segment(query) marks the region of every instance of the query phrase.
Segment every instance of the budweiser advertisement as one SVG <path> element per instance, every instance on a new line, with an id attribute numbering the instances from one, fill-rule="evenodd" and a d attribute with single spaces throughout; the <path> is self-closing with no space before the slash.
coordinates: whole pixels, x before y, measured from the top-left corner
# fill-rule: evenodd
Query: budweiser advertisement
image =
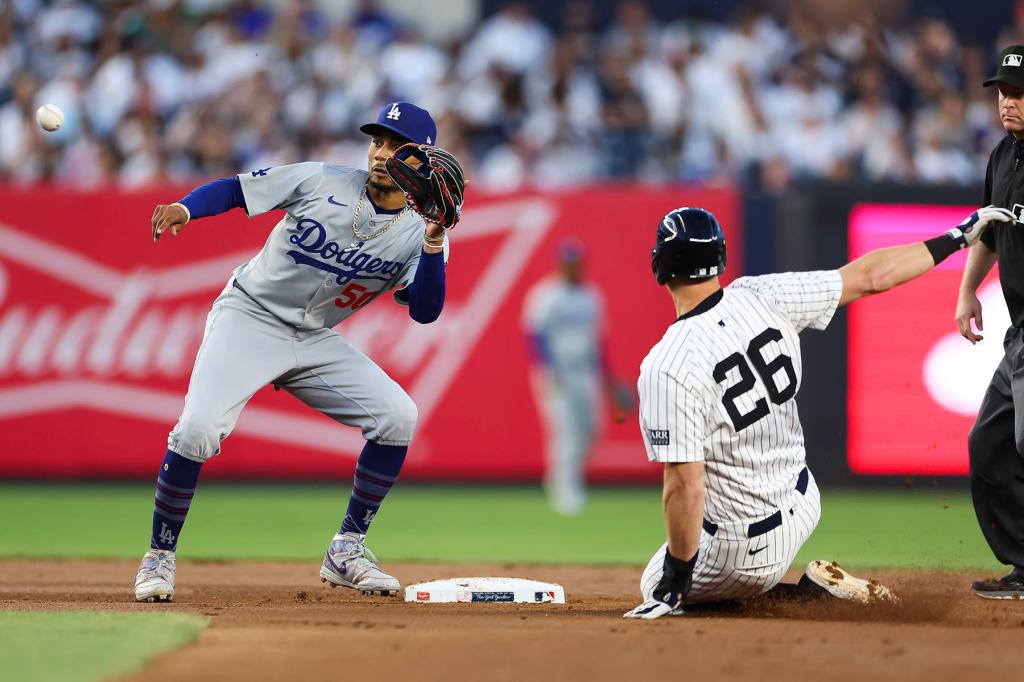
<path id="1" fill-rule="evenodd" d="M 165 448 L 167 433 L 180 412 L 208 309 L 237 265 L 256 254 L 280 213 L 249 219 L 240 211 L 191 223 L 180 236 L 152 244 L 148 222 L 154 206 L 182 196 L 183 187 L 148 193 L 72 193 L 46 188 L 23 189 L 0 188 L 0 474 L 7 478 L 151 478 Z M 588 277 L 602 289 L 607 307 L 610 362 L 619 377 L 634 385 L 641 359 L 674 319 L 671 303 L 651 277 L 649 256 L 656 225 L 666 211 L 684 204 L 708 207 L 720 217 L 729 236 L 731 278 L 741 273 L 737 199 L 732 190 L 617 186 L 553 194 L 470 195 L 464 221 L 452 232 L 447 301 L 441 320 L 425 327 L 409 320 L 406 310 L 384 297 L 341 324 L 337 330 L 372 357 L 406 388 L 420 408 L 420 421 L 404 474 L 413 479 L 538 480 L 543 470 L 543 428 L 529 388 L 527 347 L 520 324 L 524 295 L 535 282 L 552 271 L 557 242 L 569 235 L 580 237 L 588 250 Z M 349 477 L 362 443 L 360 434 L 267 387 L 253 396 L 220 454 L 206 465 L 204 478 L 328 479 Z M 598 480 L 657 479 L 659 469 L 647 463 L 635 417 L 620 425 L 607 419 L 589 463 L 590 476 Z"/>
<path id="2" fill-rule="evenodd" d="M 968 474 L 967 438 L 989 380 L 1002 355 L 1002 338 L 1010 322 L 995 270 L 979 290 L 985 326 L 984 340 L 973 346 L 959 335 L 953 316 L 966 252 L 952 256 L 923 277 L 891 291 L 853 303 L 849 311 L 848 382 L 848 458 L 850 469 L 857 474 L 918 474 L 963 475 Z M 851 259 L 876 248 L 930 238 L 956 224 L 977 207 L 963 206 L 895 205 L 857 205 L 851 213 L 849 232 Z"/>

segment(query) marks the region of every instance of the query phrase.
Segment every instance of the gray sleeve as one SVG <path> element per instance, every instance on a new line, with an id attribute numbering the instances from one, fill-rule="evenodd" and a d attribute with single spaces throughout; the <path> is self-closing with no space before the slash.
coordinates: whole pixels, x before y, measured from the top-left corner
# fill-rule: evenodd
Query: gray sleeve
<path id="1" fill-rule="evenodd" d="M 320 162 L 306 162 L 296 164 L 252 170 L 238 175 L 246 203 L 248 215 L 255 216 L 279 208 L 289 212 L 300 203 L 302 199 L 316 190 L 322 179 L 324 172 L 324 164 Z"/>

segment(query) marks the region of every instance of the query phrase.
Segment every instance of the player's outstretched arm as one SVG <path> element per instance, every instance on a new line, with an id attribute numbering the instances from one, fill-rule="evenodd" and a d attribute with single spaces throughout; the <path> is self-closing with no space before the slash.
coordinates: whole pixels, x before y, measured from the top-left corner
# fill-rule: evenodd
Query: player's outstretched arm
<path id="1" fill-rule="evenodd" d="M 236 176 L 216 180 L 196 188 L 178 202 L 167 205 L 157 205 L 151 220 L 153 242 L 159 242 L 162 233 L 169 231 L 175 237 L 190 220 L 219 214 L 238 207 L 247 209 L 240 181 Z"/>
<path id="2" fill-rule="evenodd" d="M 996 253 L 982 241 L 972 248 L 969 252 L 961 283 L 955 314 L 955 319 L 961 334 L 973 344 L 984 338 L 972 330 L 971 322 L 973 318 L 976 327 L 979 332 L 983 331 L 982 308 L 981 303 L 976 294 L 977 290 L 996 262 Z"/>
<path id="3" fill-rule="evenodd" d="M 839 269 L 843 282 L 843 289 L 839 305 L 844 305 L 865 296 L 883 292 L 920 276 L 942 261 L 957 250 L 974 245 L 992 224 L 1014 222 L 1015 218 L 1008 210 L 992 206 L 988 206 L 972 213 L 960 225 L 937 237 L 923 242 L 880 249 L 870 252 Z"/>

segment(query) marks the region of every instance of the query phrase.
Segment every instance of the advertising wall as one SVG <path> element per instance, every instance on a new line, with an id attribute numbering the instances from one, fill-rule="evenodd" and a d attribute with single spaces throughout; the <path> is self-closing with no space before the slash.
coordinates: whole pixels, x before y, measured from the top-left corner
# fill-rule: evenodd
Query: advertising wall
<path id="1" fill-rule="evenodd" d="M 848 464 L 856 474 L 905 474 L 966 475 L 968 468 L 966 439 L 991 376 L 1002 355 L 1002 339 L 1010 323 L 995 269 L 978 292 L 983 306 L 984 340 L 973 346 L 960 336 L 953 318 L 966 252 L 953 255 L 925 276 L 893 291 L 854 303 L 848 310 Z M 849 241 L 851 259 L 875 248 L 929 238 L 957 224 L 977 206 L 859 204 L 850 212 Z"/>
<path id="2" fill-rule="evenodd" d="M 70 194 L 56 191 L 0 189 L 0 477 L 110 478 L 151 477 L 165 447 L 167 433 L 178 416 L 209 307 L 237 265 L 254 255 L 281 214 L 247 219 L 241 211 L 189 224 L 179 237 L 152 244 L 148 222 L 154 206 L 180 196 L 180 189 L 148 194 Z M 729 279 L 742 273 L 738 201 L 730 189 L 617 187 L 550 195 L 470 196 L 464 221 L 453 231 L 447 304 L 438 323 L 422 327 L 409 319 L 404 309 L 383 298 L 343 323 L 337 330 L 376 360 L 412 395 L 420 409 L 420 426 L 405 470 L 409 478 L 535 480 L 541 475 L 543 451 L 540 420 L 527 383 L 528 359 L 520 325 L 522 302 L 529 288 L 552 270 L 555 245 L 566 235 L 576 235 L 587 245 L 590 277 L 602 288 L 608 312 L 611 362 L 617 374 L 634 385 L 641 358 L 675 318 L 670 301 L 650 275 L 649 252 L 657 222 L 669 208 L 696 204 L 714 211 L 726 227 L 730 248 Z M 285 393 L 263 388 L 250 402 L 220 455 L 207 465 L 203 478 L 348 478 L 362 442 L 360 434 L 310 410 Z M 593 479 L 655 480 L 661 473 L 647 462 L 634 418 L 619 426 L 607 420 L 590 466 Z"/>

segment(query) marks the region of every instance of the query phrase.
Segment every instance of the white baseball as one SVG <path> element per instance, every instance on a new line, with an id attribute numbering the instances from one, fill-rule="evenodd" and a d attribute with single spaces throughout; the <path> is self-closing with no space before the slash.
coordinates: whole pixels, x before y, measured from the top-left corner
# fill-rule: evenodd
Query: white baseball
<path id="1" fill-rule="evenodd" d="M 62 111 L 58 106 L 51 104 L 46 104 L 37 108 L 36 115 L 36 119 L 39 124 L 44 130 L 52 132 L 60 128 L 64 120 L 64 115 Z"/>

